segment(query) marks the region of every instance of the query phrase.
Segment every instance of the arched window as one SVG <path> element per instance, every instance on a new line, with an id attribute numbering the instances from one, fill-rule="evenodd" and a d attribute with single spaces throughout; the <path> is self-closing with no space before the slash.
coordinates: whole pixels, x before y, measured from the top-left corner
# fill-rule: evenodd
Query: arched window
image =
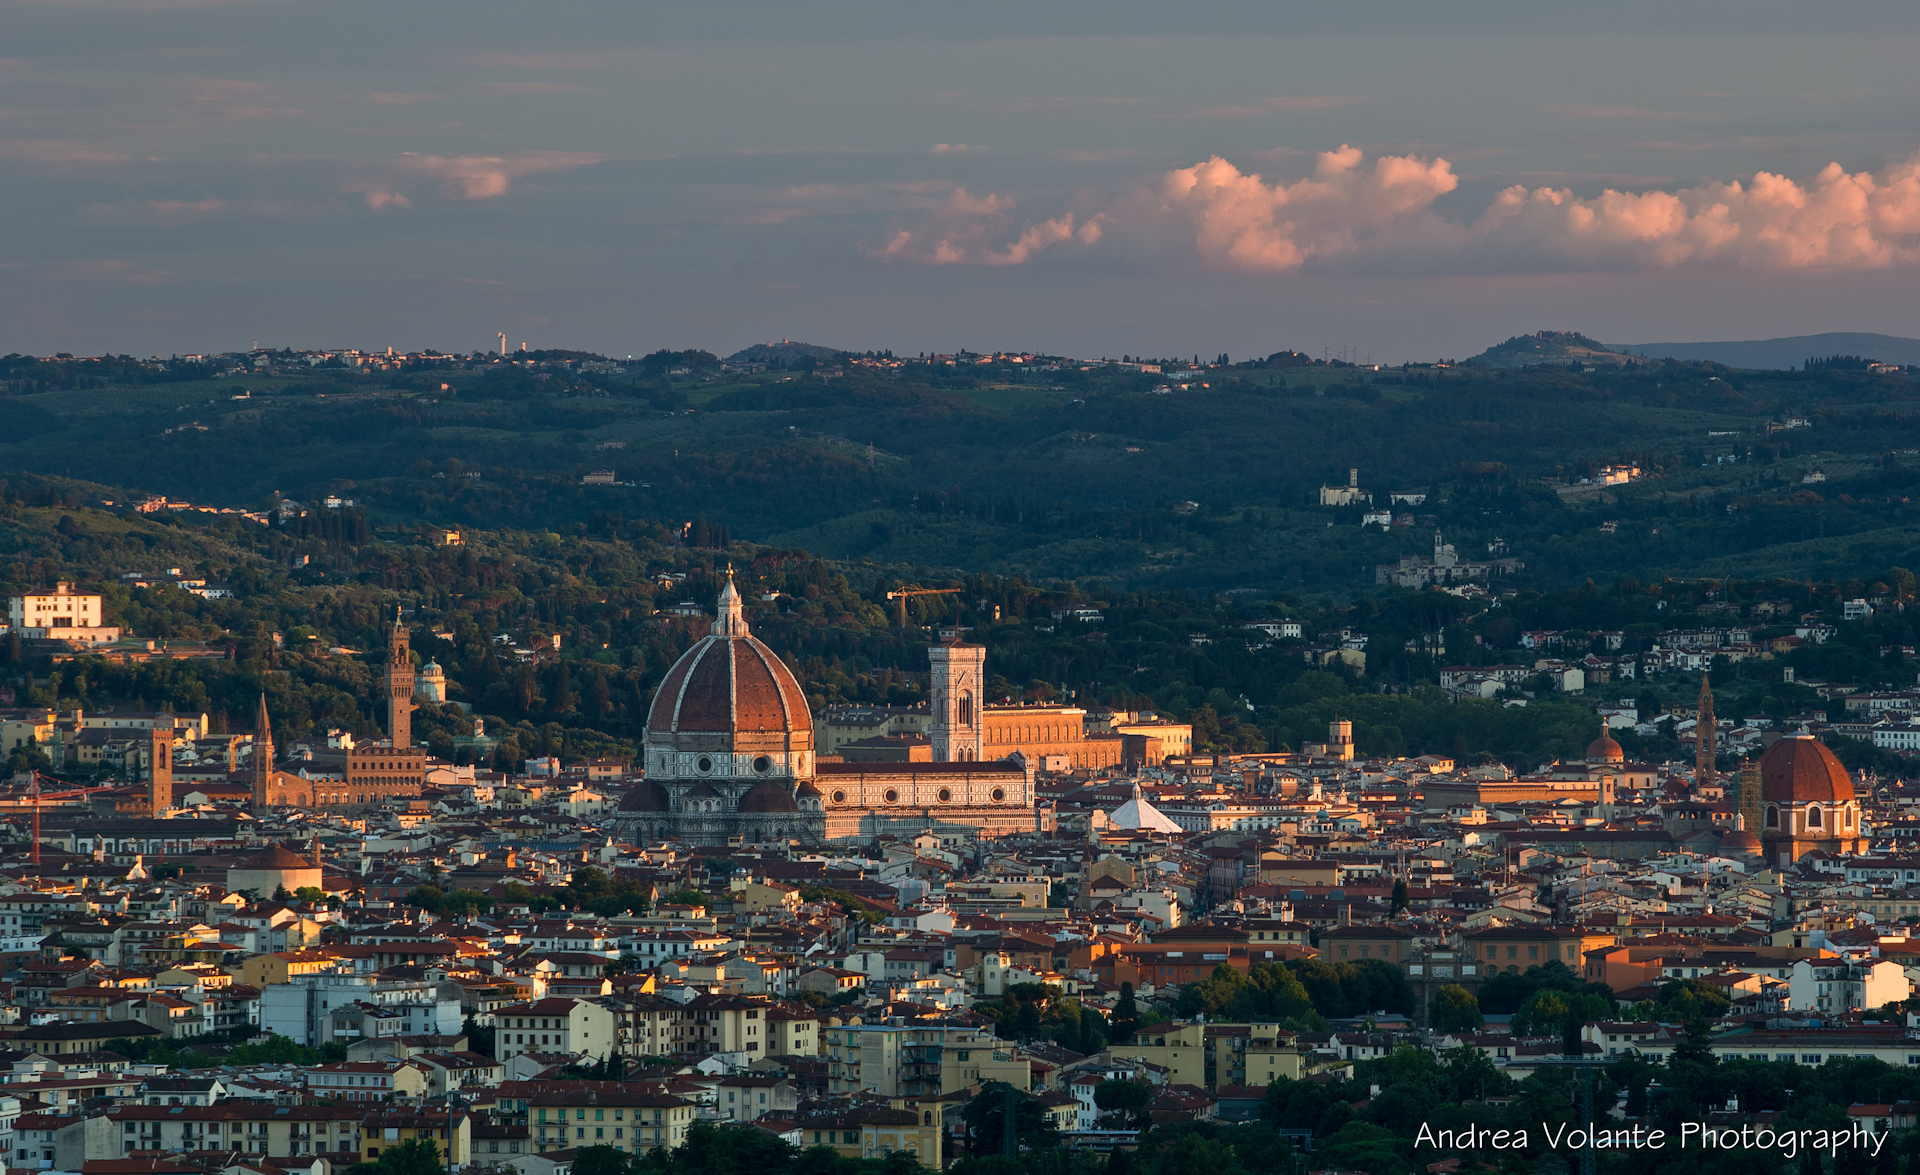
<path id="1" fill-rule="evenodd" d="M 974 721 L 974 702 L 969 692 L 963 692 L 959 700 L 959 714 L 958 721 L 960 725 L 970 727 Z"/>
<path id="2" fill-rule="evenodd" d="M 1780 825 L 1778 808 L 1770 805 L 1766 810 L 1765 821 L 1766 827 L 1771 828 L 1778 828 Z"/>
<path id="3" fill-rule="evenodd" d="M 1813 828 L 1823 827 L 1823 822 L 1822 809 L 1817 806 L 1812 806 L 1808 811 L 1808 817 L 1807 821 L 1808 827 Z"/>

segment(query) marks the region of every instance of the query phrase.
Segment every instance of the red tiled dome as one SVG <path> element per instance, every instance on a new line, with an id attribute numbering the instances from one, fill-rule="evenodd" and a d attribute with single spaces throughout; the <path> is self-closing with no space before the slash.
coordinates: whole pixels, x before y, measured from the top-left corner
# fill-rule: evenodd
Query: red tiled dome
<path id="1" fill-rule="evenodd" d="M 793 795 L 784 782 L 772 779 L 767 779 L 759 782 L 740 797 L 736 809 L 741 812 L 764 813 L 796 813 L 800 810 Z"/>
<path id="2" fill-rule="evenodd" d="M 1766 751 L 1760 762 L 1762 800 L 1771 803 L 1848 803 L 1855 799 L 1855 792 L 1848 773 L 1831 751 L 1810 735 L 1793 735 L 1781 739 Z"/>
<path id="3" fill-rule="evenodd" d="M 812 734 L 812 725 L 806 697 L 791 672 L 768 647 L 747 632 L 737 593 L 730 581 L 721 595 L 721 615 L 712 634 L 692 646 L 667 673 L 653 701 L 648 720 L 649 732 L 781 735 Z"/>
<path id="4" fill-rule="evenodd" d="M 1602 735 L 1587 747 L 1585 757 L 1587 762 L 1623 762 L 1625 758 L 1624 750 L 1619 742 L 1603 731 Z"/>
<path id="5" fill-rule="evenodd" d="M 627 791 L 617 806 L 617 811 L 628 812 L 667 812 L 670 807 L 669 798 L 664 788 L 654 781 L 643 779 Z"/>

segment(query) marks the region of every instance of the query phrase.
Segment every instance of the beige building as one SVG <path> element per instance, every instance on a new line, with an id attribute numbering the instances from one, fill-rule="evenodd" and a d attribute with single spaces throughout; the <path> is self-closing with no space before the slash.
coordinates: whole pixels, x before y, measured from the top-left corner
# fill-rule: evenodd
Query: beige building
<path id="1" fill-rule="evenodd" d="M 767 1055 L 812 1057 L 820 1054 L 823 1040 L 818 1017 L 798 1010 L 797 1005 L 781 1005 L 768 1008 L 767 1023 L 768 1042 Z"/>
<path id="2" fill-rule="evenodd" d="M 230 892 L 253 891 L 260 899 L 271 899 L 282 887 L 290 895 L 303 888 L 320 888 L 323 870 L 317 860 L 304 858 L 278 845 L 274 845 L 241 859 L 227 870 L 226 887 Z"/>
<path id="3" fill-rule="evenodd" d="M 76 641 L 92 644 L 110 643 L 119 639 L 122 630 L 106 624 L 102 596 L 95 594 L 74 592 L 72 583 L 61 581 L 50 591 L 31 592 L 9 598 L 9 624 L 12 631 L 24 637 Z"/>
<path id="4" fill-rule="evenodd" d="M 565 998 L 549 998 L 502 1008 L 496 1015 L 496 1057 L 503 1063 L 524 1052 L 583 1054 L 600 1059 L 620 1044 L 615 1012 L 601 1004 Z"/>
<path id="5" fill-rule="evenodd" d="M 835 1095 L 850 1095 L 864 1091 L 888 1097 L 922 1097 L 947 1093 L 982 1080 L 1002 1080 L 1024 1090 L 1031 1087 L 1031 1061 L 1014 1056 L 1010 1046 L 979 1029 L 935 1024 L 831 1024 L 822 1032 L 823 1050 L 828 1062 L 828 1091 Z"/>
<path id="6" fill-rule="evenodd" d="M 1169 1022 L 1143 1027 L 1137 1031 L 1132 1044 L 1111 1044 L 1108 1050 L 1114 1058 L 1139 1059 L 1167 1070 L 1169 1084 L 1206 1088 L 1206 1050 L 1204 1026 L 1196 1023 Z"/>
<path id="7" fill-rule="evenodd" d="M 816 726 L 816 752 L 822 755 L 837 755 L 846 744 L 876 737 L 906 735 L 924 735 L 928 733 L 931 721 L 929 712 L 925 708 L 835 707 L 827 710 Z"/>
<path id="8" fill-rule="evenodd" d="M 1079 707 L 1036 705 L 990 705 L 984 695 L 985 647 L 953 641 L 930 648 L 931 737 L 935 762 L 1003 761 L 1018 752 L 1028 764 L 1071 770 L 1096 770 L 1119 766 L 1123 739 L 1117 735 L 1088 736 L 1085 711 Z"/>
<path id="9" fill-rule="evenodd" d="M 647 1092 L 637 1083 L 592 1081 L 540 1083 L 538 1092 L 527 1099 L 527 1125 L 537 1151 L 546 1152 L 604 1146 L 638 1155 L 657 1147 L 671 1151 L 683 1144 L 695 1114 L 694 1102 L 671 1094 Z"/>

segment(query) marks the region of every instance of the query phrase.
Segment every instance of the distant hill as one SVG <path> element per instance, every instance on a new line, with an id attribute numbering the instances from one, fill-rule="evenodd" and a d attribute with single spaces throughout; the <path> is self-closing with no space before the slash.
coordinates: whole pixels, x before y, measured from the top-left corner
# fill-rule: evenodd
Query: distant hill
<path id="1" fill-rule="evenodd" d="M 765 363 L 775 366 L 791 365 L 803 359 L 829 359 L 842 352 L 832 348 L 787 340 L 778 344 L 762 343 L 747 347 L 727 357 L 727 362 L 746 362 Z"/>
<path id="2" fill-rule="evenodd" d="M 1579 362 L 1594 365 L 1631 363 L 1633 359 L 1609 349 L 1604 344 L 1577 332 L 1542 331 L 1531 334 L 1513 337 L 1486 350 L 1469 361 L 1492 367 L 1511 368 L 1540 364 Z"/>
<path id="3" fill-rule="evenodd" d="M 1655 359 L 1670 358 L 1687 361 L 1712 361 L 1739 368 L 1758 369 L 1799 369 L 1807 359 L 1837 355 L 1855 355 L 1888 363 L 1907 364 L 1920 363 L 1920 339 L 1870 333 L 1834 332 L 1762 340 L 1614 345 L 1616 350 Z"/>

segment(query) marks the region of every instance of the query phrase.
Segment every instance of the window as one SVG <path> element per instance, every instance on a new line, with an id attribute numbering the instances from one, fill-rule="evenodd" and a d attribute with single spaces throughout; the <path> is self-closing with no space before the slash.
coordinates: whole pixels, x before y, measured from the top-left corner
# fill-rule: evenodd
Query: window
<path id="1" fill-rule="evenodd" d="M 1766 827 L 1773 828 L 1777 828 L 1780 826 L 1779 819 L 1779 813 L 1777 807 L 1769 805 L 1766 810 L 1765 821 Z"/>
<path id="2" fill-rule="evenodd" d="M 1809 808 L 1808 813 L 1808 827 L 1812 828 L 1823 827 L 1823 818 L 1822 809 L 1817 805 Z"/>

